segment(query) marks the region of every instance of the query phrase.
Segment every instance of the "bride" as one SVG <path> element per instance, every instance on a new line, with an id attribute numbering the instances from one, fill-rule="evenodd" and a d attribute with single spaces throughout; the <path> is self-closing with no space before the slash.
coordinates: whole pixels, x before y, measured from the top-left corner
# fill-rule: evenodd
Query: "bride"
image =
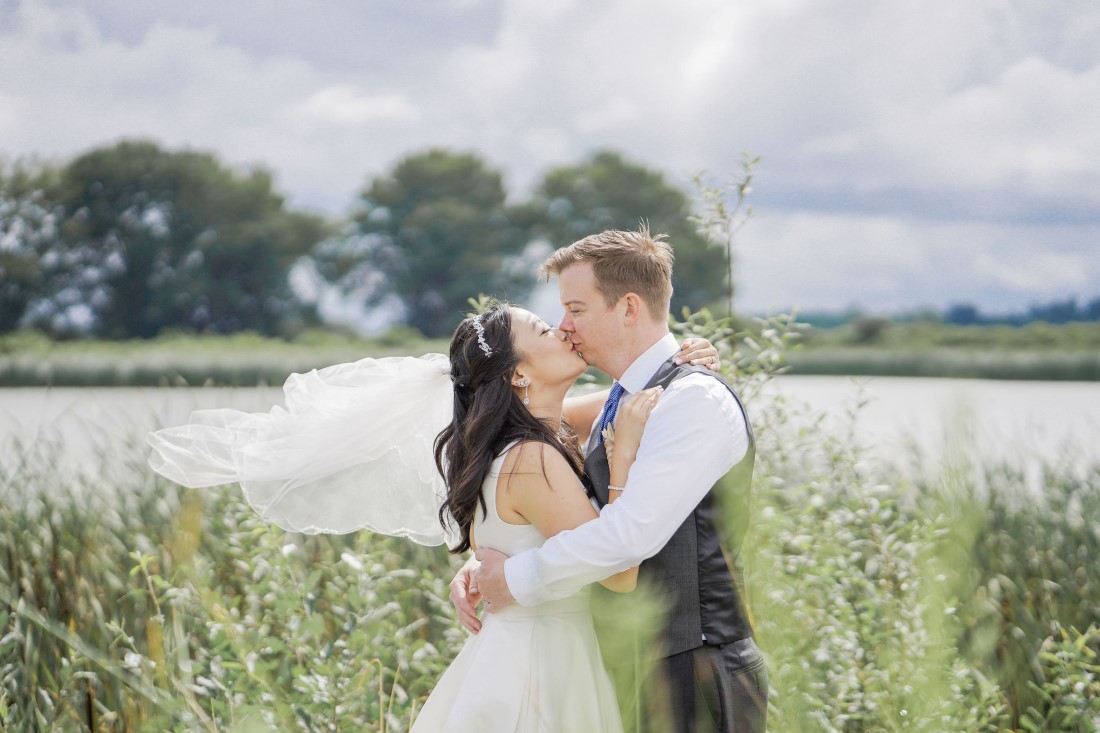
<path id="1" fill-rule="evenodd" d="M 598 516 L 582 484 L 583 461 L 578 442 L 563 409 L 566 393 L 587 366 L 563 334 L 524 309 L 495 306 L 482 315 L 462 322 L 454 334 L 449 352 L 455 388 L 453 420 L 436 441 L 436 460 L 449 488 L 443 510 L 460 528 L 461 539 L 451 552 L 463 552 L 482 545 L 511 555 L 541 544 L 547 538 Z M 602 662 L 584 592 L 570 598 L 532 608 L 515 606 L 485 617 L 481 631 L 470 639 L 437 684 L 413 727 L 413 731 L 621 731 L 615 694 Z M 620 408 L 611 467 L 613 485 L 623 485 L 645 421 L 659 393 L 652 390 L 640 393 Z M 622 592 L 634 589 L 637 567 L 602 581 L 606 588 Z M 568 414 L 579 425 L 591 425 L 579 414 Z"/>
<path id="2" fill-rule="evenodd" d="M 454 554 L 485 546 L 513 555 L 598 516 L 584 489 L 581 449 L 608 393 L 566 399 L 566 393 L 588 366 L 562 332 L 523 309 L 497 301 L 482 314 L 462 321 L 452 336 L 449 357 L 369 359 L 292 377 L 285 384 L 286 407 L 255 415 L 226 409 L 194 412 L 188 425 L 158 431 L 149 437 L 153 470 L 191 488 L 239 482 L 249 503 L 265 518 L 291 531 L 343 533 L 365 528 L 433 545 L 446 540 Z M 486 617 L 442 676 L 414 723 L 413 732 L 622 731 L 616 699 L 595 638 L 585 590 L 573 597 L 532 608 L 514 606 Z M 659 390 L 645 390 L 622 402 L 609 452 L 612 486 L 624 485 L 649 414 L 659 398 Z M 708 341 L 690 338 L 682 347 L 682 359 L 691 360 L 715 352 Z M 631 591 L 636 581 L 637 567 L 603 581 L 612 591 Z"/>

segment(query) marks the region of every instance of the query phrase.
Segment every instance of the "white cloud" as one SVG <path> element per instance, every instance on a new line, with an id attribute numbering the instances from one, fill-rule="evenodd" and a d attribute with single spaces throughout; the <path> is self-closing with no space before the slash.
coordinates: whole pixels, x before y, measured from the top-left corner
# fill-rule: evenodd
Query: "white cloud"
<path id="1" fill-rule="evenodd" d="M 126 135 L 213 149 L 232 163 L 267 163 L 294 203 L 342 213 L 363 183 L 409 151 L 435 144 L 479 151 L 504 169 L 513 190 L 529 185 L 546 167 L 571 162 L 597 147 L 615 147 L 682 180 L 704 167 L 719 177 L 735 170 L 743 150 L 764 156 L 752 200 L 760 215 L 746 230 L 744 297 L 758 308 L 776 302 L 812 304 L 938 302 L 976 294 L 1002 302 L 1088 287 L 1064 271 L 1100 276 L 1100 137 L 1092 130 L 1100 116 L 1100 12 L 1087 0 L 1068 0 L 1056 7 L 1039 0 L 903 0 L 884 4 L 864 0 L 753 2 L 747 0 L 487 2 L 386 6 L 336 2 L 330 14 L 303 15 L 299 3 L 272 0 L 260 25 L 253 10 L 209 0 L 152 10 L 113 0 L 95 5 L 19 3 L 0 39 L 0 81 L 0 133 L 4 152 L 65 156 Z"/>
<path id="2" fill-rule="evenodd" d="M 1096 283 L 1100 273 L 1087 254 L 1076 252 L 1046 252 L 1030 253 L 1022 258 L 1019 253 L 1008 252 L 1006 258 L 1002 253 L 985 251 L 974 258 L 975 269 L 1006 289 L 1026 294 L 1037 292 L 1049 292 L 1053 296 L 1065 296 L 1087 292 L 1089 287 Z"/>
<path id="3" fill-rule="evenodd" d="M 377 120 L 413 121 L 420 118 L 420 113 L 403 95 L 395 94 L 369 95 L 346 83 L 327 87 L 316 92 L 289 110 L 288 115 L 291 119 L 311 123 L 346 125 L 356 125 Z"/>
<path id="4" fill-rule="evenodd" d="M 82 12 L 27 5 L 20 8 L 20 34 L 6 37 L 0 47 L 0 67 L 21 72 L 0 80 L 0 94 L 29 100 L 17 126 L 6 121 L 5 149 L 64 157 L 122 137 L 153 137 L 171 146 L 188 146 L 213 149 L 232 163 L 248 165 L 259 163 L 273 168 L 294 202 L 336 211 L 346 208 L 369 170 L 380 170 L 403 145 L 403 130 L 416 123 L 418 112 L 403 94 L 372 90 L 316 68 L 303 58 L 276 55 L 256 56 L 222 42 L 216 29 L 154 24 L 133 44 L 106 39 Z"/>
<path id="5" fill-rule="evenodd" d="M 29 106 L 25 100 L 0 90 L 0 139 L 9 139 L 20 126 Z"/>
<path id="6" fill-rule="evenodd" d="M 968 191 L 983 190 L 1001 194 L 1009 185 L 1016 194 L 1002 197 L 1003 207 L 1021 206 L 1020 197 L 1033 196 L 1042 207 L 1100 202 L 1100 138 L 1095 134 L 1095 120 L 1100 119 L 1100 64 L 1083 72 L 1061 69 L 1040 58 L 1028 57 L 1006 68 L 999 77 L 945 96 L 921 117 L 894 116 L 865 137 L 880 160 L 896 162 L 895 173 L 909 173 L 918 186 L 946 188 L 963 197 Z M 1031 202 L 1022 202 L 1023 207 L 1032 208 Z"/>
<path id="7" fill-rule="evenodd" d="M 1077 297 L 1083 301 L 1097 296 L 1096 284 L 1100 282 L 1100 254 L 1095 227 L 1087 225 L 995 224 L 971 221 L 926 221 L 903 216 L 823 213 L 763 210 L 742 229 L 736 247 L 738 295 L 742 307 L 755 312 L 837 308 L 852 305 L 895 312 L 922 306 L 942 307 L 959 302 L 975 302 L 996 310 L 1017 310 L 1035 302 Z"/>
<path id="8" fill-rule="evenodd" d="M 583 110 L 576 116 L 572 127 L 579 133 L 586 135 L 621 129 L 633 123 L 643 123 L 644 118 L 638 106 L 634 101 L 622 96 L 617 96 L 601 101 L 597 107 L 591 110 Z"/>

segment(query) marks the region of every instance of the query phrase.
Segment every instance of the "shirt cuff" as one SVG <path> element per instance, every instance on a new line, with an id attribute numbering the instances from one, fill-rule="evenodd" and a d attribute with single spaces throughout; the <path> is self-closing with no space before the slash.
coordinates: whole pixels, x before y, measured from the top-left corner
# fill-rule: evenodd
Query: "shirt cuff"
<path id="1" fill-rule="evenodd" d="M 519 605 L 529 607 L 538 605 L 541 601 L 540 595 L 541 585 L 538 581 L 538 574 L 535 563 L 536 553 L 532 550 L 527 550 L 517 555 L 506 559 L 504 566 L 504 572 L 509 591 Z"/>

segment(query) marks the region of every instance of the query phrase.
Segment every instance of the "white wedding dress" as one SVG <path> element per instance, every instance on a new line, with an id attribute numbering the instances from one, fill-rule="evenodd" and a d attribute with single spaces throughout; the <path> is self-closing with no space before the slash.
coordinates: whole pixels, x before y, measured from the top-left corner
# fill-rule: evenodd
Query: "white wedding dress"
<path id="1" fill-rule="evenodd" d="M 621 733 L 622 726 L 614 690 L 601 658 L 588 605 L 587 589 L 569 598 L 531 608 L 515 605 L 496 613 L 484 615 L 481 632 L 471 636 L 441 678 L 413 724 L 412 733 Z M 496 509 L 496 485 L 507 451 L 493 462 L 482 488 L 488 515 L 478 514 L 473 533 L 477 546 L 496 549 L 511 555 L 542 545 L 546 538 L 532 525 L 514 525 L 501 520 Z"/>
<path id="2" fill-rule="evenodd" d="M 226 409 L 195 411 L 186 425 L 166 428 L 149 435 L 151 468 L 169 479 L 192 488 L 238 483 L 251 506 L 265 519 L 291 531 L 307 533 L 346 533 L 365 529 L 434 546 L 457 537 L 456 527 L 440 527 L 438 514 L 446 489 L 431 454 L 435 437 L 451 421 L 453 392 L 448 359 L 437 353 L 418 357 L 369 358 L 289 377 L 284 386 L 285 405 L 252 414 Z M 415 733 L 618 733 L 622 730 L 615 695 L 603 665 L 584 591 L 570 598 L 532 608 L 516 606 L 485 616 L 480 634 L 471 637 L 439 681 L 414 724 Z M 474 523 L 477 545 L 514 555 L 546 541 L 534 526 L 506 524 L 496 513 L 496 482 L 507 451 L 494 462 L 482 486 L 489 514 Z"/>

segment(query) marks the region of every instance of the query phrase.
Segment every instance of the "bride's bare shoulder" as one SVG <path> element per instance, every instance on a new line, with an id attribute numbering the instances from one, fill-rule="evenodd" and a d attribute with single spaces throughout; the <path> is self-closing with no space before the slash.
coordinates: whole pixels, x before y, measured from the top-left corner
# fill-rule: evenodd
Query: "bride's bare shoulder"
<path id="1" fill-rule="evenodd" d="M 512 448 L 517 455 L 507 457 L 514 461 L 510 474 L 507 463 L 502 469 L 501 485 L 505 487 L 503 497 L 498 492 L 498 507 L 503 506 L 537 528 L 546 538 L 566 529 L 571 529 L 596 517 L 597 513 L 585 493 L 583 485 L 566 458 L 552 445 L 531 440 Z"/>
<path id="2" fill-rule="evenodd" d="M 503 464 L 501 474 L 502 479 L 507 475 L 507 490 L 554 490 L 566 485 L 575 488 L 579 482 L 568 461 L 553 445 L 542 441 L 525 441 L 518 444 L 511 449 Z"/>

